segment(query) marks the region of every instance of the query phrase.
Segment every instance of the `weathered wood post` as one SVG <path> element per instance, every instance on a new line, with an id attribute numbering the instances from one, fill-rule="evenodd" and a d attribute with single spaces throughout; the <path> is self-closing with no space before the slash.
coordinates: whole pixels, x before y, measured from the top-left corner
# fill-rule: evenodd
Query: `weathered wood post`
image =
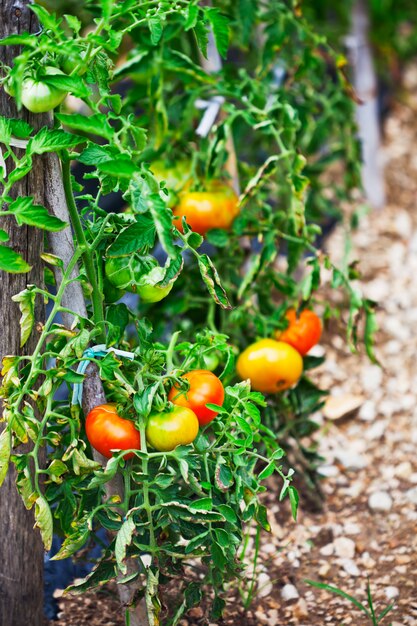
<path id="1" fill-rule="evenodd" d="M 14 472 L 10 471 L 0 491 L 0 625 L 5 626 L 21 626 L 29 623 L 33 626 L 43 625 L 43 548 L 39 531 L 33 529 L 34 521 L 33 513 L 26 510 L 16 489 Z M 10 298 L 25 288 L 28 283 L 42 284 L 42 265 L 40 255 L 43 248 L 43 232 L 25 225 L 19 227 L 11 216 L 0 219 L 0 225 L 9 235 L 9 245 L 22 255 L 32 268 L 29 274 L 10 274 L 0 271 L 0 299 L 3 323 L 0 335 L 0 358 L 9 354 L 21 354 L 18 304 Z M 29 0 L 0 0 L 0 38 L 23 32 L 36 32 L 38 26 L 35 16 L 28 8 Z M 24 111 L 18 114 L 12 99 L 1 88 L 0 93 L 0 115 L 7 117 L 21 117 L 34 126 L 41 126 L 43 116 L 32 116 Z M 13 191 L 14 195 L 30 195 L 32 189 L 41 189 L 43 180 L 42 166 L 41 162 L 24 180 L 18 182 Z M 19 49 L 9 46 L 0 46 L 0 61 L 10 66 Z M 31 353 L 38 337 L 35 332 L 24 348 L 24 353 Z M 43 316 L 42 305 L 38 303 L 35 318 L 40 322 Z"/>

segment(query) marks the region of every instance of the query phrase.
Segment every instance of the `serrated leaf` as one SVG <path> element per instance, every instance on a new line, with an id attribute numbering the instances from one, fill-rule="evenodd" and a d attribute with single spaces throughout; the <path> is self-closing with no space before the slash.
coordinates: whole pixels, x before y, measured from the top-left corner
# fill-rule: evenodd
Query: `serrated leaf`
<path id="1" fill-rule="evenodd" d="M 13 301 L 18 303 L 21 314 L 20 324 L 21 332 L 21 336 L 20 347 L 23 347 L 29 338 L 35 322 L 35 318 L 34 314 L 36 293 L 33 286 L 30 286 L 12 297 Z"/>
<path id="2" fill-rule="evenodd" d="M 130 254 L 144 248 L 152 248 L 154 244 L 156 233 L 154 222 L 150 217 L 143 215 L 137 215 L 135 223 L 122 230 L 115 240 L 107 250 L 107 256 L 114 257 L 126 255 Z"/>
<path id="3" fill-rule="evenodd" d="M 128 573 L 127 572 L 127 566 L 123 562 L 126 556 L 126 548 L 131 544 L 132 540 L 133 533 L 135 530 L 135 524 L 133 518 L 129 517 L 122 525 L 116 536 L 115 551 L 115 555 L 119 570 L 124 574 Z"/>
<path id="4" fill-rule="evenodd" d="M 56 118 L 64 125 L 76 130 L 89 134 L 97 135 L 106 139 L 111 140 L 114 134 L 114 130 L 111 126 L 106 115 L 101 113 L 97 113 L 90 116 L 86 116 L 79 114 L 64 114 L 56 114 Z"/>
<path id="5" fill-rule="evenodd" d="M 12 273 L 26 273 L 30 271 L 31 267 L 23 258 L 12 249 L 6 246 L 0 245 L 0 270 Z"/>
<path id="6" fill-rule="evenodd" d="M 19 225 L 26 224 L 45 230 L 52 232 L 56 232 L 64 229 L 68 224 L 55 216 L 50 214 L 44 206 L 33 204 L 33 197 L 19 197 L 9 205 L 9 209 L 13 214 L 16 220 Z"/>
<path id="7" fill-rule="evenodd" d="M 49 152 L 56 152 L 60 150 L 72 148 L 86 141 L 84 137 L 68 133 L 61 129 L 50 129 L 44 126 L 34 137 L 30 139 L 27 148 L 28 155 L 41 154 Z"/>
<path id="8" fill-rule="evenodd" d="M 53 533 L 53 520 L 50 508 L 47 502 L 43 496 L 38 496 L 38 497 L 35 503 L 35 527 L 39 528 L 44 546 L 47 551 L 51 550 Z"/>
<path id="9" fill-rule="evenodd" d="M 11 453 L 10 436 L 9 432 L 4 429 L 0 435 L 0 488 L 7 474 L 10 457 Z"/>
<path id="10" fill-rule="evenodd" d="M 204 20 L 197 20 L 193 30 L 195 34 L 198 46 L 203 56 L 207 59 L 207 51 L 209 38 L 208 34 L 208 30 Z"/>
<path id="11" fill-rule="evenodd" d="M 80 77 L 76 75 L 58 74 L 46 74 L 42 76 L 42 81 L 54 88 L 66 92 L 72 93 L 75 97 L 86 98 L 91 94 Z"/>
<path id="12" fill-rule="evenodd" d="M 154 46 L 160 41 L 163 31 L 163 27 L 161 18 L 157 15 L 156 15 L 148 20 L 148 24 L 151 35 L 151 41 Z"/>
<path id="13" fill-rule="evenodd" d="M 65 538 L 64 542 L 59 550 L 50 560 L 60 560 L 65 559 L 70 557 L 74 554 L 84 546 L 88 539 L 90 534 L 88 528 L 84 527 L 82 529 L 78 529 L 75 533 Z"/>
<path id="14" fill-rule="evenodd" d="M 213 31 L 214 38 L 219 54 L 224 58 L 226 58 L 229 44 L 229 19 L 225 15 L 221 14 L 219 8 L 206 8 L 205 14 L 209 21 Z"/>

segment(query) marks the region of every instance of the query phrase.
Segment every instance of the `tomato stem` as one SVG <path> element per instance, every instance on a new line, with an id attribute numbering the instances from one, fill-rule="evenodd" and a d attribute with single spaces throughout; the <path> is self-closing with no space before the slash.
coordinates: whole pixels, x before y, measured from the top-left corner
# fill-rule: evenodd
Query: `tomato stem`
<path id="1" fill-rule="evenodd" d="M 62 161 L 63 182 L 67 204 L 72 224 L 77 242 L 82 252 L 82 258 L 88 279 L 92 287 L 92 292 L 91 299 L 93 311 L 93 319 L 100 332 L 98 339 L 101 342 L 105 342 L 106 338 L 103 305 L 103 295 L 100 290 L 94 265 L 93 253 L 86 239 L 82 224 L 74 198 L 72 187 L 70 165 L 70 161 L 68 157 L 68 153 L 64 153 Z"/>

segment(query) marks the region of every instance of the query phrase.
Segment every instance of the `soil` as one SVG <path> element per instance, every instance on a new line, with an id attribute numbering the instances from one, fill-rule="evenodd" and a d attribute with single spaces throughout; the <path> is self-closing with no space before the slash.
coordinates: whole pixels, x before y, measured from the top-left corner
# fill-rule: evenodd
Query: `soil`
<path id="1" fill-rule="evenodd" d="M 366 296 L 378 302 L 378 326 L 376 353 L 382 367 L 372 364 L 364 353 L 351 354 L 346 347 L 341 324 L 329 327 L 317 352 L 326 352 L 326 362 L 314 374 L 314 379 L 331 392 L 331 399 L 321 413 L 314 417 L 322 425 L 316 441 L 325 460 L 321 470 L 326 498 L 323 512 L 310 513 L 301 492 L 299 517 L 296 523 L 292 521 L 288 505 L 277 502 L 278 487 L 271 478 L 268 502 L 272 532 L 263 534 L 256 574 L 255 596 L 249 609 L 244 611 L 238 590 L 230 590 L 225 618 L 217 624 L 283 626 L 364 625 L 372 622 L 346 599 L 309 585 L 306 579 L 337 586 L 366 604 L 366 590 L 368 578 L 377 615 L 392 601 L 395 607 L 380 623 L 386 626 L 406 626 L 417 625 L 417 402 L 417 207 L 417 67 L 410 67 L 405 76 L 406 94 L 394 107 L 385 125 L 385 160 L 388 204 L 384 210 L 370 212 L 362 218 L 359 229 L 350 234 L 351 259 L 359 259 L 362 277 L 358 286 Z M 59 619 L 49 626 L 118 626 L 124 623 L 113 585 L 96 592 L 73 598 L 61 598 Z M 326 244 L 332 256 L 341 260 L 346 241 L 346 231 L 340 226 Z M 202 608 L 196 607 L 180 623 L 184 626 L 209 624 Z M 248 563 L 250 567 L 252 553 L 248 553 Z"/>

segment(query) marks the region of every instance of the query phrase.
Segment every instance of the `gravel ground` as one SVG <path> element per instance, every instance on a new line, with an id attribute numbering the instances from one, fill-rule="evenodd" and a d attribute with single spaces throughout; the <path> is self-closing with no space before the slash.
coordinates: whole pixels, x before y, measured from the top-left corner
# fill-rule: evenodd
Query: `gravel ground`
<path id="1" fill-rule="evenodd" d="M 292 522 L 287 504 L 277 504 L 273 481 L 267 501 L 270 511 L 271 534 L 263 534 L 257 570 L 258 591 L 250 610 L 243 612 L 238 592 L 232 592 L 223 624 L 283 626 L 361 625 L 371 623 L 344 598 L 313 588 L 303 581 L 309 579 L 337 586 L 362 601 L 366 601 L 366 587 L 368 578 L 378 614 L 391 601 L 395 602 L 394 610 L 380 623 L 389 626 L 417 626 L 417 464 L 415 451 L 417 443 L 417 342 L 415 330 L 417 321 L 417 67 L 409 70 L 405 76 L 406 96 L 395 107 L 386 123 L 385 152 L 388 204 L 385 210 L 364 216 L 358 231 L 351 235 L 352 257 L 359 259 L 362 272 L 361 287 L 365 295 L 379 302 L 376 352 L 382 368 L 370 363 L 365 354 L 350 354 L 346 349 L 342 329 L 334 325 L 328 329 L 322 343 L 327 357 L 326 362 L 313 376 L 321 386 L 331 391 L 330 399 L 321 414 L 315 416 L 320 424 L 319 449 L 326 460 L 321 470 L 326 498 L 325 509 L 319 513 L 309 513 L 301 498 L 298 523 Z M 60 619 L 51 626 L 117 626 L 123 623 L 113 589 L 79 598 L 60 599 Z M 327 244 L 334 258 L 344 249 L 345 234 L 339 228 Z M 181 624 L 186 626 L 209 624 L 198 606 Z"/>

